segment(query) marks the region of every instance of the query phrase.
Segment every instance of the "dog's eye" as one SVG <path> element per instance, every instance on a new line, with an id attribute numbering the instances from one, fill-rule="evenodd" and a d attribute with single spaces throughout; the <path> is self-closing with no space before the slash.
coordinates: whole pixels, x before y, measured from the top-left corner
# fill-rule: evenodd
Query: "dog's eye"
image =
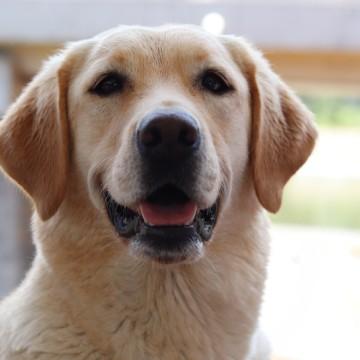
<path id="1" fill-rule="evenodd" d="M 222 75 L 217 72 L 213 70 L 207 70 L 202 74 L 201 79 L 201 87 L 206 90 L 216 95 L 222 95 L 233 90 L 233 88 Z"/>
<path id="2" fill-rule="evenodd" d="M 90 90 L 90 92 L 94 93 L 100 96 L 108 96 L 122 91 L 123 90 L 126 83 L 126 78 L 125 76 L 118 73 L 113 72 L 108 74 L 107 74 L 94 84 Z"/>

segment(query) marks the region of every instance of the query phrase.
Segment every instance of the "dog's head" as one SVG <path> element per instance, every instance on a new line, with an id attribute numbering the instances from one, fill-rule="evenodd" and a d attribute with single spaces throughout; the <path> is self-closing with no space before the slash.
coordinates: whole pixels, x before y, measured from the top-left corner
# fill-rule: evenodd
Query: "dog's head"
<path id="1" fill-rule="evenodd" d="M 117 28 L 91 39 L 73 44 L 48 62 L 6 114 L 0 125 L 0 166 L 31 196 L 41 220 L 46 221 L 56 213 L 75 187 L 74 180 L 85 192 L 91 205 L 113 230 L 114 242 L 121 238 L 131 254 L 164 263 L 189 262 L 201 257 L 223 212 L 238 200 L 239 190 L 247 181 L 255 191 L 259 204 L 273 213 L 279 209 L 284 185 L 310 155 L 316 135 L 311 114 L 273 72 L 262 56 L 242 39 L 233 37 L 215 37 L 194 27 L 173 26 L 155 29 L 135 28 Z"/>

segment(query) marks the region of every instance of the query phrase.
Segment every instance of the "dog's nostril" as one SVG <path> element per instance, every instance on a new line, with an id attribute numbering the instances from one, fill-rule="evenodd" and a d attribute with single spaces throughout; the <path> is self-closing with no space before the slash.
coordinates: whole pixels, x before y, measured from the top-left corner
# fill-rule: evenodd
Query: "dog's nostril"
<path id="1" fill-rule="evenodd" d="M 178 142 L 184 145 L 184 146 L 188 146 L 190 147 L 195 145 L 198 141 L 198 132 L 196 128 L 192 127 L 188 127 L 184 128 L 180 131 L 178 139 Z"/>
<path id="2" fill-rule="evenodd" d="M 154 147 L 160 144 L 162 140 L 161 133 L 158 128 L 151 127 L 139 133 L 140 141 L 145 147 Z"/>

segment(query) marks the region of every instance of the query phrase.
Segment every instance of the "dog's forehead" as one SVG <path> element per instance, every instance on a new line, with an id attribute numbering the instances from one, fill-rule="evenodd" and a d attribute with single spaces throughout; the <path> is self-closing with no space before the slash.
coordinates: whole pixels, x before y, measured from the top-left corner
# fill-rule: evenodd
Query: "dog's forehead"
<path id="1" fill-rule="evenodd" d="M 176 61 L 192 61 L 196 62 L 205 61 L 212 57 L 219 57 L 225 54 L 225 50 L 220 41 L 214 36 L 202 30 L 195 27 L 185 26 L 169 26 L 165 27 L 154 28 L 136 27 L 125 27 L 117 28 L 102 34 L 95 38 L 96 42 L 90 57 L 96 61 L 98 58 L 113 60 L 124 63 L 141 61 L 158 63 Z"/>

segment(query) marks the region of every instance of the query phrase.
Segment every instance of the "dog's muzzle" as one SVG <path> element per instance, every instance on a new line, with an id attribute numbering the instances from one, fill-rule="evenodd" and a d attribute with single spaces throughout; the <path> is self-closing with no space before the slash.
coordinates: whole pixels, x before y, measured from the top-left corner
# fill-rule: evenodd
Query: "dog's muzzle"
<path id="1" fill-rule="evenodd" d="M 219 200 L 207 209 L 201 209 L 198 204 L 197 197 L 197 180 L 201 166 L 202 138 L 200 129 L 196 120 L 188 113 L 178 110 L 171 109 L 153 112 L 147 115 L 140 123 L 134 136 L 135 146 L 141 159 L 142 185 L 146 190 L 146 195 L 131 209 L 116 202 L 108 191 L 104 190 L 103 195 L 107 213 L 118 234 L 127 239 L 133 254 L 163 263 L 170 263 L 189 262 L 200 258 L 203 253 L 204 242 L 210 239 L 217 219 Z"/>

